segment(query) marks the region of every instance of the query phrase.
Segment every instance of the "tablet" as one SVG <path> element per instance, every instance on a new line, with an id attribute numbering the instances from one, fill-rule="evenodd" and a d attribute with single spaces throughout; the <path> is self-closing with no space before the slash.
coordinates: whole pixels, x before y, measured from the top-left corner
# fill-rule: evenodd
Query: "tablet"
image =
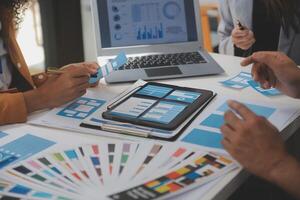
<path id="1" fill-rule="evenodd" d="M 209 100 L 213 95 L 212 91 L 182 87 L 157 83 L 147 83 L 133 93 L 111 107 L 102 114 L 103 118 L 115 121 L 139 125 L 167 130 L 174 130 L 190 116 Z"/>

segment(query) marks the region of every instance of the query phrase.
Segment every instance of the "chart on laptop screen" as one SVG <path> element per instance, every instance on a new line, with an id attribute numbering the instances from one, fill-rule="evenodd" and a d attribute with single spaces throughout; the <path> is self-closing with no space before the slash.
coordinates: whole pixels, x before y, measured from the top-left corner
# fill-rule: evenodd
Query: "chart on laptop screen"
<path id="1" fill-rule="evenodd" d="M 168 43 L 175 42 L 184 42 L 188 41 L 188 35 L 184 0 L 140 0 L 138 1 L 134 0 L 111 0 L 107 2 L 110 34 L 111 38 L 111 44 L 113 47 L 120 46 L 124 46 L 148 44 Z"/>

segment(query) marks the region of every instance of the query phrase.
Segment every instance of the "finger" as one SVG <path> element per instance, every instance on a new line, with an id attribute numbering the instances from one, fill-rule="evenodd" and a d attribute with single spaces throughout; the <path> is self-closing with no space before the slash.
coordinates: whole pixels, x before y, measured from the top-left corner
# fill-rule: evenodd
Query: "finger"
<path id="1" fill-rule="evenodd" d="M 253 56 L 250 56 L 246 58 L 241 62 L 241 66 L 245 67 L 251 64 L 255 63 L 255 62 L 252 57 Z"/>
<path id="2" fill-rule="evenodd" d="M 247 30 L 244 30 L 236 29 L 233 33 L 234 36 L 237 37 L 245 37 L 249 34 L 249 30 L 245 29 Z"/>
<path id="3" fill-rule="evenodd" d="M 79 85 L 76 89 L 80 91 L 85 90 L 90 87 L 90 84 L 88 83 L 84 83 L 86 84 Z"/>
<path id="4" fill-rule="evenodd" d="M 276 77 L 271 69 L 264 65 L 257 63 L 253 65 L 252 70 L 253 79 L 261 84 L 262 88 L 267 89 L 268 89 L 276 85 L 277 80 Z"/>
<path id="5" fill-rule="evenodd" d="M 95 82 L 97 83 L 90 84 L 89 88 L 90 87 L 93 88 L 98 86 L 99 85 L 99 81 Z"/>
<path id="6" fill-rule="evenodd" d="M 254 36 L 252 34 L 248 34 L 248 35 L 242 38 L 240 38 L 238 42 L 241 43 L 248 43 L 252 42 L 252 44 L 255 40 Z"/>
<path id="7" fill-rule="evenodd" d="M 98 72 L 97 71 L 99 68 L 100 67 L 97 63 L 93 62 L 87 62 L 82 64 L 86 67 L 87 67 L 87 68 L 90 72 L 90 74 L 94 74 Z"/>
<path id="8" fill-rule="evenodd" d="M 227 111 L 224 115 L 224 119 L 226 124 L 230 126 L 233 130 L 239 129 L 240 126 L 242 122 L 242 120 L 237 117 L 232 111 Z"/>
<path id="9" fill-rule="evenodd" d="M 233 156 L 231 152 L 233 152 L 232 149 L 232 145 L 228 140 L 224 139 L 225 140 L 221 140 L 223 141 L 221 142 L 224 148 L 229 154 Z"/>
<path id="10" fill-rule="evenodd" d="M 246 43 L 241 43 L 236 45 L 236 46 L 245 51 L 246 50 L 250 49 L 254 43 L 252 42 L 244 42 Z"/>
<path id="11" fill-rule="evenodd" d="M 256 116 L 251 110 L 244 105 L 236 101 L 230 100 L 227 102 L 229 107 L 239 114 L 242 118 L 246 120 L 251 119 Z"/>
<path id="12" fill-rule="evenodd" d="M 72 83 L 73 83 L 73 87 L 77 87 L 83 84 L 89 84 L 89 77 L 86 76 L 82 76 L 84 77 L 73 78 Z"/>
<path id="13" fill-rule="evenodd" d="M 72 68 L 70 67 L 68 71 L 68 72 L 70 76 L 75 78 L 78 77 L 84 77 L 82 76 L 90 77 L 90 70 L 85 67 L 82 65 L 78 66 L 77 64 L 77 66 Z"/>
<path id="14" fill-rule="evenodd" d="M 237 42 L 236 43 L 237 46 L 245 47 L 249 48 L 255 43 L 255 39 L 251 38 L 249 39 L 244 39 Z"/>
<path id="15" fill-rule="evenodd" d="M 229 141 L 231 141 L 231 137 L 232 139 L 235 135 L 235 132 L 234 131 L 231 127 L 226 124 L 224 124 L 220 129 L 222 134 L 223 134 L 225 139 Z"/>
<path id="16" fill-rule="evenodd" d="M 271 69 L 269 68 L 267 68 L 269 76 L 269 79 L 270 87 L 272 87 L 276 88 L 277 84 L 277 79 L 275 75 Z"/>
<path id="17" fill-rule="evenodd" d="M 252 67 L 251 72 L 253 79 L 257 82 L 261 81 L 265 81 L 266 79 L 265 75 L 261 73 L 262 64 L 258 63 L 255 63 Z"/>
<path id="18" fill-rule="evenodd" d="M 248 63 L 244 63 L 248 65 L 255 62 L 261 63 L 267 66 L 271 69 L 273 70 L 277 70 L 281 68 L 280 67 L 277 63 L 278 62 L 278 58 L 282 55 L 280 53 L 276 52 L 256 52 L 258 53 L 254 53 L 251 57 L 251 59 L 247 59 Z"/>
<path id="19" fill-rule="evenodd" d="M 80 92 L 79 90 L 78 96 L 80 97 L 86 94 L 87 92 L 87 90 L 81 90 Z"/>

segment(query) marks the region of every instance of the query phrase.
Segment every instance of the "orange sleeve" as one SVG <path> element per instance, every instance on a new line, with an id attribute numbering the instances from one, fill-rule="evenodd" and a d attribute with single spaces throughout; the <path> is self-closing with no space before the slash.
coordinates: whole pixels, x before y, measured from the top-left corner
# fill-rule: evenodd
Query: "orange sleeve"
<path id="1" fill-rule="evenodd" d="M 7 93 L 4 93 L 0 94 L 0 125 L 15 123 L 19 123 L 26 122 L 27 118 L 27 110 L 25 101 L 24 97 L 22 93 L 12 93 L 14 94 Z"/>

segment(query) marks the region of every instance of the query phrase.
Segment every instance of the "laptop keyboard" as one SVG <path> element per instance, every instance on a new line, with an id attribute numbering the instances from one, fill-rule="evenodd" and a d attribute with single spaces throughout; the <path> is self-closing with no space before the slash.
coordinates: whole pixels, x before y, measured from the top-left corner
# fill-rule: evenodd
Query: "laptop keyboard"
<path id="1" fill-rule="evenodd" d="M 144 68 L 142 69 L 155 67 L 172 66 L 178 65 L 195 64 L 206 63 L 206 61 L 199 52 L 190 52 L 188 53 L 181 53 L 171 54 L 157 55 L 153 55 L 137 57 L 132 57 L 128 58 L 128 60 L 127 64 L 123 65 L 119 70 L 126 70 Z"/>

